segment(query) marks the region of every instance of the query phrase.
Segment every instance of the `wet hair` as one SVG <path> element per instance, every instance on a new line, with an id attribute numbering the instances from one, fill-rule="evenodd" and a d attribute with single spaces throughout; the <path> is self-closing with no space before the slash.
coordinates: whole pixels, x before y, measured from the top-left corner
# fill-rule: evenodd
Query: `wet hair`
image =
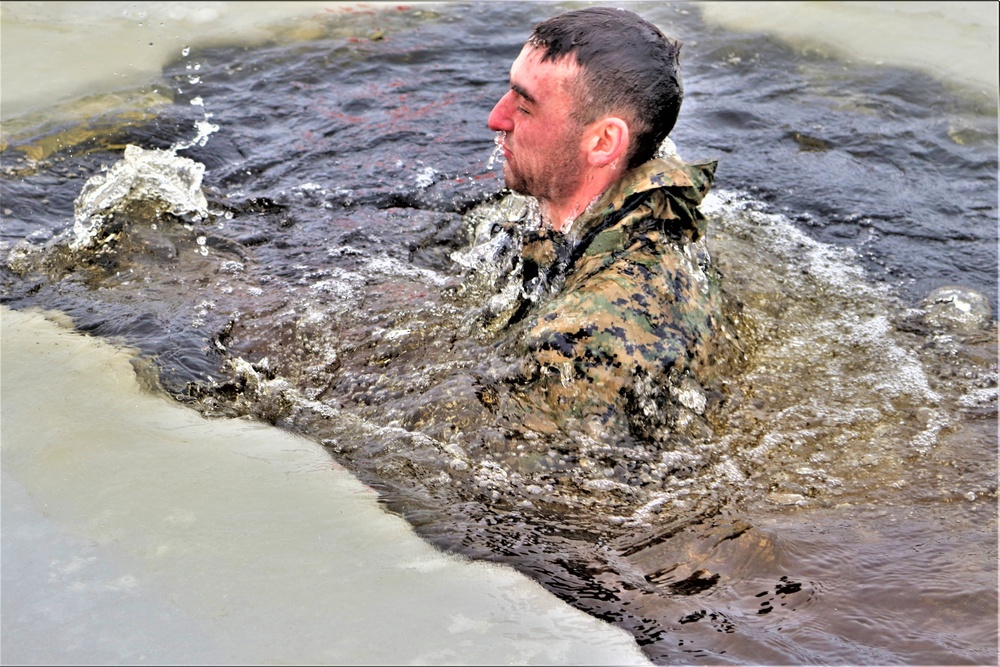
<path id="1" fill-rule="evenodd" d="M 675 125 L 683 97 L 683 87 L 679 67 L 680 42 L 667 37 L 655 26 L 631 11 L 606 7 L 592 7 L 567 12 L 548 19 L 535 26 L 528 40 L 529 45 L 543 50 L 542 61 L 558 61 L 573 54 L 581 71 L 572 90 L 577 102 L 573 118 L 584 125 L 608 115 L 619 115 L 628 124 L 631 140 L 627 162 L 630 169 L 652 158 L 660 145 Z"/>

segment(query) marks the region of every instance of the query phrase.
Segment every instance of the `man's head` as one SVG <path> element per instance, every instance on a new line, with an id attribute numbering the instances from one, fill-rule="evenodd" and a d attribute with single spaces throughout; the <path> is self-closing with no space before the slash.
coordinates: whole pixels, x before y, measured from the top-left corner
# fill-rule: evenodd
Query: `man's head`
<path id="1" fill-rule="evenodd" d="M 505 159 L 504 172 L 506 183 L 513 190 L 539 198 L 544 213 L 548 207 L 554 228 L 578 216 L 589 202 L 628 170 L 650 159 L 676 122 L 683 94 L 678 67 L 679 44 L 665 37 L 657 28 L 632 12 L 607 8 L 588 8 L 560 14 L 537 25 L 511 68 L 510 91 L 502 97 L 489 116 L 489 128 L 501 133 Z"/>
<path id="2" fill-rule="evenodd" d="M 681 44 L 666 37 L 657 27 L 630 11 L 605 7 L 594 7 L 567 12 L 536 25 L 527 43 L 544 52 L 542 60 L 556 62 L 568 56 L 573 57 L 580 70 L 574 86 L 576 101 L 575 117 L 581 123 L 588 124 L 603 116 L 620 116 L 628 123 L 631 139 L 626 168 L 632 168 L 652 158 L 659 146 L 675 125 L 683 98 L 683 90 L 678 61 Z"/>

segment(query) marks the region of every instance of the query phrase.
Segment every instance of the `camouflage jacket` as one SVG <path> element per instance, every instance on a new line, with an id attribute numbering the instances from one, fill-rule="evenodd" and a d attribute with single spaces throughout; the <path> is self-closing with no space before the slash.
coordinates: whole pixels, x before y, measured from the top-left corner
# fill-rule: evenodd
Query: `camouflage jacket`
<path id="1" fill-rule="evenodd" d="M 566 415 L 601 424 L 625 414 L 634 427 L 636 416 L 642 421 L 640 432 L 675 426 L 683 411 L 703 415 L 707 404 L 706 373 L 721 342 L 736 333 L 727 328 L 718 272 L 712 264 L 703 240 L 706 222 L 698 206 L 712 184 L 716 162 L 684 163 L 671 159 L 654 159 L 633 170 L 595 201 L 565 234 L 542 228 L 522 233 L 522 288 L 519 302 L 507 324 L 530 361 L 522 378 L 523 394 L 549 415 Z"/>

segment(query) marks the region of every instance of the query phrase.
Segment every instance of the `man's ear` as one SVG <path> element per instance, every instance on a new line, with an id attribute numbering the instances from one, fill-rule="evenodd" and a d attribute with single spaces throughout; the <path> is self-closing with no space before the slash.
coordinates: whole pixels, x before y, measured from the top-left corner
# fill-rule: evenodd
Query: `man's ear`
<path id="1" fill-rule="evenodd" d="M 603 167 L 608 165 L 617 166 L 619 162 L 623 162 L 628 149 L 630 138 L 628 125 L 622 118 L 610 116 L 598 120 L 591 124 L 586 133 L 585 148 L 589 165 L 596 167 Z"/>

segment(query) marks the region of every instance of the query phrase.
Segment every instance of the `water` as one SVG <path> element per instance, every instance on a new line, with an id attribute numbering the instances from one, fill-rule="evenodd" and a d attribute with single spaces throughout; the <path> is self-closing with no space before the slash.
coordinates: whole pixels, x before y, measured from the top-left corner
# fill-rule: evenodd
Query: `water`
<path id="1" fill-rule="evenodd" d="M 791 3 L 779 38 L 758 31 L 747 17 L 773 12 L 764 5 L 635 4 L 635 9 L 683 40 L 687 99 L 673 139 L 683 157 L 720 159 L 717 187 L 706 202 L 710 247 L 743 311 L 749 359 L 729 373 L 708 414 L 663 447 L 616 429 L 597 434 L 571 422 L 527 423 L 505 381 L 518 362 L 508 340 L 481 325 L 481 307 L 504 308 L 503 247 L 469 248 L 469 241 L 496 220 L 532 216 L 530 203 L 501 196 L 484 116 L 506 87 L 506 73 L 531 24 L 561 9 L 558 5 L 503 3 L 316 14 L 285 24 L 268 39 L 181 44 L 153 82 L 5 119 L 4 182 L 5 304 L 60 310 L 81 330 L 139 348 L 138 379 L 214 417 L 250 415 L 320 443 L 430 543 L 449 551 L 515 567 L 573 606 L 627 630 L 654 663 L 992 664 L 996 662 L 996 289 L 997 106 L 995 69 L 967 66 L 996 41 L 996 20 L 967 3 L 950 13 L 959 76 L 909 56 L 910 40 L 874 56 L 847 39 L 824 41 L 812 29 L 818 19 L 849 34 L 866 19 L 907 26 L 913 41 L 939 24 L 942 5 L 839 3 Z M 191 166 L 203 165 L 201 202 Z M 110 181 L 114 197 L 92 197 Z M 137 165 L 159 165 L 147 179 Z"/>
<path id="2" fill-rule="evenodd" d="M 495 165 L 499 164 L 503 158 L 503 143 L 505 139 L 506 132 L 497 132 L 495 139 L 495 147 L 488 160 L 487 161 L 486 168 L 489 170 L 493 169 Z"/>

